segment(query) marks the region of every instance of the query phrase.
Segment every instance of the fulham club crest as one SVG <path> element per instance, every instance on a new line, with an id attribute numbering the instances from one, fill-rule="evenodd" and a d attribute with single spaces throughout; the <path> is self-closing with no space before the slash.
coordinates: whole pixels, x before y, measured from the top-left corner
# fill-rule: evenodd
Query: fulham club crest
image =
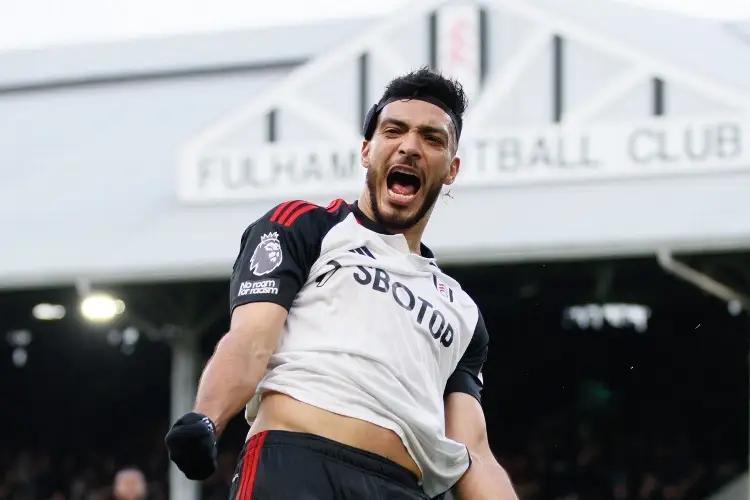
<path id="1" fill-rule="evenodd" d="M 261 236 L 261 241 L 256 247 L 250 261 L 250 268 L 256 276 L 263 276 L 272 272 L 282 263 L 282 251 L 278 233 L 272 232 Z"/>
<path id="2" fill-rule="evenodd" d="M 453 293 L 452 289 L 435 275 L 433 275 L 433 281 L 436 288 L 443 297 L 452 303 L 453 301 Z"/>

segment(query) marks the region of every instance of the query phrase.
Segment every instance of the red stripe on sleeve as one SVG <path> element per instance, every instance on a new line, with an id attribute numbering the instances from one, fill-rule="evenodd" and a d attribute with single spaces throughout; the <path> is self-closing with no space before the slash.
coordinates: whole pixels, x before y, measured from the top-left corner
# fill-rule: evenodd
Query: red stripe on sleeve
<path id="1" fill-rule="evenodd" d="M 319 207 L 315 205 L 308 205 L 298 209 L 293 213 L 291 215 L 288 219 L 283 222 L 286 227 L 291 227 L 292 224 L 302 215 L 306 213 Z"/>
<path id="2" fill-rule="evenodd" d="M 272 215 L 270 219 L 271 222 L 276 222 L 278 219 L 282 211 L 292 203 L 294 202 L 292 201 L 287 201 L 278 206 L 277 208 Z"/>
<path id="3" fill-rule="evenodd" d="M 344 203 L 344 199 L 339 199 L 332 201 L 327 208 L 327 211 L 330 213 L 336 212 Z"/>
<path id="4" fill-rule="evenodd" d="M 287 225 L 287 219 L 294 213 L 299 209 L 306 206 L 311 205 L 311 204 L 305 201 L 296 201 L 286 208 L 283 212 L 281 216 L 278 220 L 279 224 Z"/>
<path id="5" fill-rule="evenodd" d="M 296 200 L 283 203 L 274 212 L 270 219 L 271 222 L 277 222 L 287 227 L 289 227 L 301 216 L 308 212 L 320 207 L 317 205 L 301 200 Z M 342 199 L 336 199 L 331 202 L 326 209 L 330 213 L 336 212 L 346 201 Z"/>

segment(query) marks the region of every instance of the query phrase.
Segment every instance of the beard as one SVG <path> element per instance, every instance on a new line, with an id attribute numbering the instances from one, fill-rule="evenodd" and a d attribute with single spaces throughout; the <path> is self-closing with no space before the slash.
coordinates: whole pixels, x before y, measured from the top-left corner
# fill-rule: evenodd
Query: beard
<path id="1" fill-rule="evenodd" d="M 411 215 L 402 215 L 397 212 L 390 214 L 384 213 L 380 206 L 378 194 L 378 187 L 380 183 L 374 168 L 367 169 L 366 179 L 366 183 L 369 193 L 370 204 L 375 218 L 378 223 L 388 229 L 399 231 L 408 230 L 419 222 L 427 215 L 434 205 L 442 189 L 442 182 L 436 182 L 432 185 L 428 186 L 421 186 L 420 191 L 426 190 L 421 204 L 415 213 Z"/>

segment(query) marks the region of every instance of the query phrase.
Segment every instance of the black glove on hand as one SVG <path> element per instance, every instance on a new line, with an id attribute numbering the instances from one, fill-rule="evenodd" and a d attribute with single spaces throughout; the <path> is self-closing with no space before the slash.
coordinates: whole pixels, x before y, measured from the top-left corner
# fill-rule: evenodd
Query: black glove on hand
<path id="1" fill-rule="evenodd" d="M 201 481 L 209 478 L 217 469 L 217 441 L 214 423 L 206 416 L 191 412 L 178 419 L 166 435 L 165 442 L 170 458 L 185 475 L 188 479 Z"/>

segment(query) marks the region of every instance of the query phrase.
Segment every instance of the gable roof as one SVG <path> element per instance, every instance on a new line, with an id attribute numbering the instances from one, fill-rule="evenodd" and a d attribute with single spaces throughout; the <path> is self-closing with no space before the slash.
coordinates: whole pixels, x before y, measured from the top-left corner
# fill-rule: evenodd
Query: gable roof
<path id="1" fill-rule="evenodd" d="M 615 45 L 626 47 L 654 62 L 668 64 L 741 90 L 750 91 L 750 50 L 726 29 L 725 25 L 717 21 L 690 17 L 666 11 L 641 7 L 621 1 L 605 0 L 529 0 L 528 4 L 546 12 L 550 16 L 559 18 L 561 27 L 578 27 L 607 38 Z"/>
<path id="2" fill-rule="evenodd" d="M 188 73 L 192 71 L 238 67 L 257 67 L 303 63 L 371 25 L 373 21 L 367 18 L 345 20 L 337 20 L 298 26 L 283 26 L 258 29 L 143 38 L 124 41 L 80 44 L 0 52 L 0 90 L 58 82 L 83 81 L 94 79 L 109 79 L 122 76 L 178 73 Z"/>
<path id="3" fill-rule="evenodd" d="M 676 83 L 729 108 L 750 110 L 750 51 L 737 37 L 730 34 L 722 24 L 644 8 L 610 0 L 477 0 L 477 4 L 522 20 L 534 27 L 511 59 L 503 62 L 503 69 L 491 75 L 480 98 L 472 104 L 466 119 L 467 129 L 480 128 L 495 105 L 518 80 L 529 61 L 547 47 L 546 43 L 555 35 L 588 46 L 622 61 L 630 69 L 601 91 L 584 110 L 574 110 L 566 119 L 572 123 L 581 121 L 638 83 L 657 77 L 671 83 Z M 392 58 L 391 69 L 405 63 L 399 59 L 398 48 L 388 47 L 389 36 L 409 26 L 450 2 L 445 0 L 411 1 L 407 7 L 385 18 L 360 34 L 294 70 L 287 78 L 267 93 L 240 107 L 199 134 L 186 144 L 184 150 L 185 157 L 190 157 L 234 131 L 247 121 L 262 116 L 287 103 L 296 105 L 306 100 L 305 91 L 307 85 L 332 71 L 344 61 L 356 59 L 364 53 L 383 56 L 381 62 Z M 357 138 L 358 129 L 350 124 L 340 125 L 335 130 L 351 130 L 338 135 L 346 139 Z"/>

